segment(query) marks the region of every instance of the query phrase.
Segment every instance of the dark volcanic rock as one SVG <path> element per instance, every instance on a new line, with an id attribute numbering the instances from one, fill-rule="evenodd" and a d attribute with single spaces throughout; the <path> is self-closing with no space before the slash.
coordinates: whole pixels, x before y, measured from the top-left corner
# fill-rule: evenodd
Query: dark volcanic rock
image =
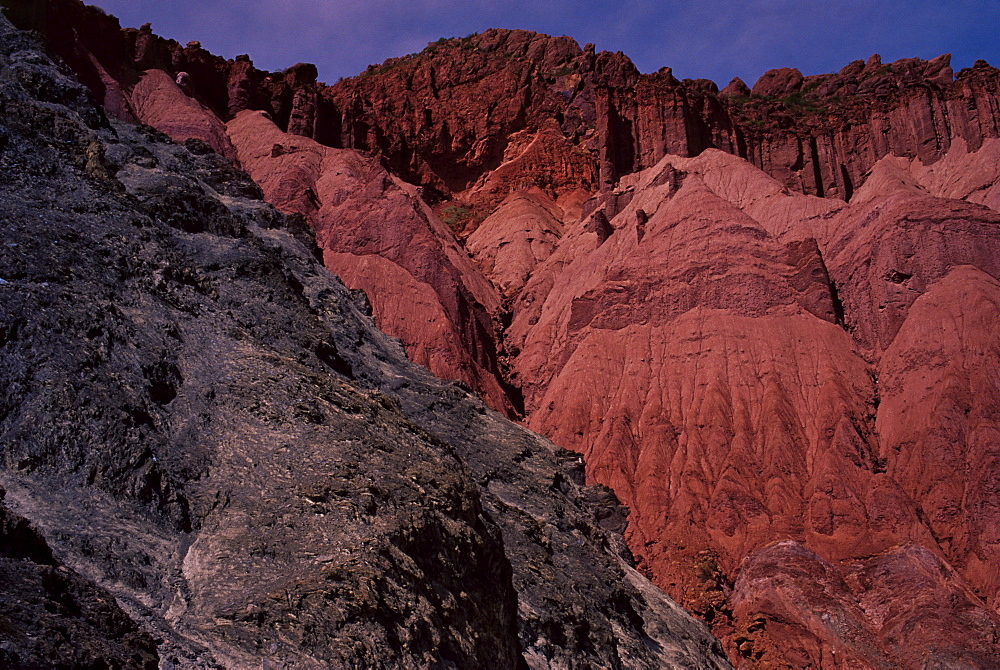
<path id="1" fill-rule="evenodd" d="M 21 599 L 4 612 L 0 646 L 6 664 L 147 667 L 159 654 L 161 667 L 727 667 L 718 642 L 635 571 L 620 534 L 625 513 L 606 489 L 582 487 L 579 460 L 491 411 L 465 390 L 407 362 L 398 343 L 375 330 L 361 300 L 320 265 L 297 220 L 260 201 L 254 185 L 199 141 L 180 147 L 155 131 L 105 121 L 73 82 L 60 75 L 34 43 L 0 18 L 1 165 L 0 274 L 0 478 L 5 486 L 2 575 L 17 581 L 3 596 Z M 38 90 L 61 92 L 58 99 L 39 99 Z M 55 644 L 54 625 L 73 648 Z"/>
<path id="2" fill-rule="evenodd" d="M 2 502 L 6 492 L 0 487 L 0 668 L 82 668 L 112 667 L 133 670 L 151 670 L 159 667 L 155 641 L 120 610 L 111 594 L 56 560 L 44 538 L 22 517 L 10 511 Z"/>

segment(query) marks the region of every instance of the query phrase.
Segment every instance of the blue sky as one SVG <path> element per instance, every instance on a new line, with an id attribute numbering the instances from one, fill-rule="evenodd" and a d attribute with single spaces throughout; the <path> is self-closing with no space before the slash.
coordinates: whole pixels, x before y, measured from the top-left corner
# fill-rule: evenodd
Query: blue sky
<path id="1" fill-rule="evenodd" d="M 207 0 L 89 0 L 120 18 L 123 27 L 152 22 L 155 33 L 181 41 L 198 40 L 210 51 L 228 58 L 247 52 L 261 69 L 279 70 L 297 62 L 316 62 L 322 80 L 333 84 L 339 77 L 356 75 L 368 65 L 419 50 L 439 37 L 462 36 L 492 27 L 520 28 L 573 37 L 582 45 L 593 41 L 599 50 L 624 51 L 644 73 L 669 65 L 679 78 L 711 78 L 722 86 L 737 75 L 751 85 L 768 68 L 795 66 L 807 74 L 836 71 L 849 62 L 879 52 L 885 61 L 916 56 L 927 59 L 952 52 L 955 71 L 981 57 L 1000 67 L 1000 0 L 621 0 L 614 2 L 543 0 Z"/>

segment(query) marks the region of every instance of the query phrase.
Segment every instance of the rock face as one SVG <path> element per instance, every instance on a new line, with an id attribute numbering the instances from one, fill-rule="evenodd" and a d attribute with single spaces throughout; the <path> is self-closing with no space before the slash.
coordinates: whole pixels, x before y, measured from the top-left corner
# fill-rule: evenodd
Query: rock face
<path id="1" fill-rule="evenodd" d="M 842 668 L 961 663 L 985 669 L 998 661 L 996 612 L 995 553 L 997 455 L 992 405 L 1000 390 L 990 378 L 996 354 L 998 212 L 965 201 L 934 197 L 919 182 L 922 165 L 884 158 L 849 206 L 791 193 L 741 160 L 708 150 L 699 159 L 668 158 L 622 185 L 632 199 L 609 223 L 610 236 L 585 225 L 564 236 L 551 256 L 535 270 L 515 304 L 509 346 L 520 349 L 514 368 L 523 385 L 530 426 L 585 456 L 589 476 L 612 487 L 630 508 L 630 543 L 655 581 L 686 606 L 711 620 L 734 658 L 767 665 L 818 665 L 833 652 Z M 917 625 L 934 644 L 908 634 Z"/>
<path id="2" fill-rule="evenodd" d="M 398 342 L 374 329 L 363 296 L 346 288 L 316 260 L 313 234 L 300 218 L 285 216 L 260 199 L 260 189 L 201 140 L 179 145 L 149 127 L 107 121 L 82 87 L 51 64 L 39 44 L 0 17 L 0 104 L 3 108 L 0 316 L 0 582 L 0 663 L 6 667 L 282 667 L 729 668 L 718 641 L 636 571 L 620 533 L 627 513 L 605 487 L 585 487 L 579 457 L 504 419 L 462 388 L 407 361 Z"/>
<path id="3" fill-rule="evenodd" d="M 203 141 L 232 162 L 237 163 L 237 154 L 226 133 L 225 126 L 211 111 L 185 93 L 175 79 L 162 70 L 150 69 L 144 73 L 133 89 L 130 98 L 135 117 L 139 121 L 154 127 L 180 142 L 193 138 Z"/>
<path id="4" fill-rule="evenodd" d="M 521 411 L 520 400 L 504 382 L 500 371 L 494 320 L 500 312 L 500 300 L 492 285 L 484 279 L 441 221 L 418 196 L 416 188 L 393 177 L 376 161 L 351 150 L 331 149 L 309 139 L 285 133 L 259 112 L 243 111 L 226 126 L 248 173 L 261 185 L 268 200 L 286 212 L 303 214 L 313 227 L 327 267 L 336 272 L 349 287 L 366 291 L 380 329 L 407 342 L 410 357 L 443 378 L 464 380 L 479 390 L 491 405 L 512 415 Z"/>
<path id="5" fill-rule="evenodd" d="M 318 663 L 373 654 L 431 664 L 434 652 L 462 665 L 482 660 L 486 643 L 530 667 L 591 664 L 604 668 L 696 663 L 705 641 L 686 645 L 662 636 L 670 603 L 616 556 L 624 517 L 601 489 L 579 488 L 583 454 L 587 480 L 607 486 L 630 508 L 626 536 L 641 573 L 711 625 L 737 667 L 995 667 L 1000 664 L 1000 72 L 982 61 L 955 76 L 947 59 L 853 62 L 836 74 L 803 77 L 797 69 L 767 72 L 752 88 L 735 79 L 720 93 L 713 82 L 639 73 L 627 57 L 528 32 L 495 30 L 439 42 L 327 88 L 301 63 L 282 73 L 257 72 L 245 56 L 228 62 L 156 37 L 149 29 L 119 31 L 116 22 L 67 0 L 49 14 L 49 43 L 118 118 L 144 118 L 187 146 L 188 153 L 129 131 L 121 144 L 76 158 L 150 207 L 153 222 L 212 238 L 209 250 L 178 242 L 182 264 L 145 260 L 156 286 L 139 285 L 124 320 L 148 300 L 142 291 L 181 291 L 168 299 L 212 320 L 173 340 L 156 341 L 140 366 L 153 405 L 122 409 L 137 432 L 191 439 L 149 453 L 176 470 L 169 475 L 139 456 L 126 473 L 103 464 L 81 490 L 132 491 L 139 504 L 155 507 L 195 543 L 165 553 L 148 583 L 170 584 L 179 573 L 184 589 L 115 592 L 123 603 L 156 592 L 160 610 L 144 604 L 145 626 L 169 632 L 169 650 L 239 665 L 263 631 L 296 630 L 296 644 Z M 292 553 L 308 575 L 288 592 L 306 602 L 326 573 L 305 544 L 332 531 L 294 516 L 305 508 L 333 518 L 348 539 L 367 532 L 382 574 L 406 574 L 404 582 L 380 582 L 343 568 L 336 576 L 352 585 L 299 624 L 299 611 L 253 580 Z M 324 277 L 274 224 L 308 233 L 349 288 L 364 290 L 376 322 L 435 374 L 467 383 L 491 404 L 573 452 L 554 452 L 542 439 L 504 424 L 458 388 L 427 379 L 401 362 L 398 351 L 354 313 L 365 302 Z M 42 529 L 58 528 L 54 507 L 40 509 L 34 472 L 58 459 L 9 452 L 20 481 L 8 486 L 8 500 Z M 285 481 L 355 480 L 342 474 L 373 460 L 372 480 L 289 501 Z M 351 643 L 322 641 L 308 632 L 343 625 L 356 612 L 374 612 Z M 227 553 L 240 525 L 268 511 L 260 523 L 261 545 Z M 236 263 L 238 238 L 275 251 L 284 260 Z M 258 202 L 256 186 L 223 167 L 228 147 L 285 219 Z M 400 513 L 422 498 L 386 473 L 396 468 L 430 498 L 432 513 Z M 419 444 L 372 458 L 360 444 L 398 444 L 414 425 Z M 428 528 L 464 559 L 426 545 L 405 529 Z M 219 593 L 213 569 L 243 575 L 235 593 Z M 464 607 L 456 592 L 477 593 L 499 605 L 490 611 Z M 236 414 L 235 424 L 205 428 L 209 409 Z M 71 88 L 58 100 L 101 122 Z M 94 472 L 88 452 L 72 454 L 73 473 Z M 316 381 L 316 369 L 333 370 L 343 384 Z M 356 540 L 338 566 L 360 562 Z M 582 611 L 552 593 L 578 593 Z M 286 451 L 264 451 L 276 430 Z M 67 556 L 91 566 L 68 542 L 60 546 Z M 252 481 L 252 500 L 229 482 Z M 314 455 L 316 440 L 342 450 Z M 143 323 L 173 322 L 141 311 Z M 157 525 L 145 537 L 175 537 Z M 32 414 L 22 435 L 45 422 Z M 437 586 L 423 583 L 443 563 Z"/>
<path id="6" fill-rule="evenodd" d="M 572 152 L 569 148 L 594 137 L 593 112 L 580 70 L 588 68 L 594 53 L 583 53 L 571 38 L 551 38 L 524 31 L 491 30 L 468 38 L 438 41 L 416 56 L 392 60 L 323 92 L 340 113 L 341 144 L 382 154 L 396 172 L 446 193 L 464 192 L 483 175 L 506 162 L 511 172 L 509 149 L 516 133 L 544 131 L 553 117 L 557 133 L 547 135 L 554 151 Z M 552 187 L 594 186 L 592 159 L 585 151 L 571 164 L 548 161 L 534 165 L 528 159 L 520 172 L 535 182 L 545 180 Z"/>
<path id="7" fill-rule="evenodd" d="M 465 246 L 479 264 L 484 275 L 506 296 L 516 295 L 531 276 L 536 267 L 552 255 L 563 235 L 566 215 L 559 206 L 538 189 L 510 195 L 468 238 Z"/>
<path id="8" fill-rule="evenodd" d="M 159 667 L 155 641 L 122 612 L 111 594 L 55 559 L 46 541 L 26 519 L 10 511 L 2 502 L 6 492 L 0 489 L 0 578 L 3 606 L 0 622 L 3 632 L 0 644 L 0 664 L 8 668 L 35 667 L 69 668 L 88 667 L 114 667 L 142 670 L 151 670 Z"/>
<path id="9" fill-rule="evenodd" d="M 736 99 L 734 113 L 738 126 L 758 121 L 759 128 L 745 131 L 745 149 L 740 154 L 791 188 L 807 193 L 849 199 L 864 181 L 875 162 L 887 155 L 904 156 L 931 163 L 941 158 L 958 139 L 977 150 L 985 139 L 998 137 L 998 71 L 983 61 L 953 77 L 947 54 L 934 60 L 906 59 L 883 66 L 876 55 L 865 64 L 857 60 L 836 74 L 807 77 L 799 90 L 779 98 Z"/>
<path id="10" fill-rule="evenodd" d="M 928 61 L 910 58 L 884 65 L 878 56 L 849 64 L 838 73 L 805 77 L 792 67 L 766 72 L 752 88 L 736 81 L 721 92 L 709 80 L 677 80 L 668 69 L 641 75 L 626 56 L 579 47 L 571 38 L 546 36 L 524 31 L 493 30 L 459 39 L 441 39 L 419 53 L 371 66 L 359 76 L 328 87 L 317 82 L 315 67 L 300 63 L 279 74 L 257 71 L 246 55 L 229 62 L 211 55 L 194 42 L 186 46 L 155 36 L 148 26 L 120 31 L 114 19 L 75 0 L 49 0 L 35 13 L 46 18 L 51 48 L 69 63 L 111 112 L 125 119 L 134 116 L 132 91 L 142 72 L 159 68 L 173 78 L 186 73 L 189 94 L 225 122 L 244 109 L 267 111 L 279 128 L 335 148 L 353 148 L 373 153 L 395 174 L 440 196 L 490 209 L 512 192 L 534 186 L 556 195 L 579 188 L 612 187 L 622 176 L 654 166 L 665 155 L 694 156 L 711 147 L 741 156 L 792 189 L 808 194 L 849 199 L 877 161 L 888 154 L 920 159 L 926 164 L 941 158 L 958 139 L 974 152 L 986 138 L 1000 137 L 1000 72 L 983 61 L 954 75 L 947 55 Z"/>

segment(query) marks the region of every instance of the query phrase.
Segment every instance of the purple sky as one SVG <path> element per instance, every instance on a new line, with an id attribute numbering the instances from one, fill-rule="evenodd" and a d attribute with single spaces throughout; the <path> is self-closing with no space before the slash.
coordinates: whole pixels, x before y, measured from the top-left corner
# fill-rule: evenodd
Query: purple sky
<path id="1" fill-rule="evenodd" d="M 183 42 L 198 40 L 213 53 L 229 58 L 247 52 L 261 69 L 279 70 L 297 62 L 316 62 L 322 80 L 333 84 L 339 77 L 356 75 L 369 64 L 418 51 L 439 37 L 462 36 L 492 27 L 522 28 L 555 35 L 568 34 L 582 44 L 593 41 L 599 50 L 624 51 L 644 73 L 669 65 L 680 78 L 705 77 L 724 85 L 735 75 L 751 84 L 768 68 L 795 66 L 807 74 L 836 71 L 849 62 L 879 52 L 885 61 L 916 56 L 927 59 L 951 52 L 956 71 L 981 57 L 1000 67 L 1000 0 L 621 0 L 617 2 L 554 0 L 159 0 L 89 0 L 119 17 L 124 27 L 152 22 L 155 33 Z"/>

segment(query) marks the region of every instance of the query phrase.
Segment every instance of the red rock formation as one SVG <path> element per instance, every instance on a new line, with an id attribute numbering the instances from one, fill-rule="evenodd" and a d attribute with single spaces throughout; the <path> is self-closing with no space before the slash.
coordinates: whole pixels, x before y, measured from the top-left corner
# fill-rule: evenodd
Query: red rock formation
<path id="1" fill-rule="evenodd" d="M 878 413 L 881 457 L 886 463 L 887 471 L 919 505 L 924 522 L 947 560 L 994 610 L 1000 609 L 1000 575 L 995 567 L 1000 563 L 1000 431 L 996 421 L 1000 408 L 995 371 L 1000 349 L 1000 289 L 995 268 L 991 274 L 973 266 L 955 264 L 947 274 L 916 299 L 892 343 L 883 356 L 878 372 L 882 401 Z"/>
<path id="2" fill-rule="evenodd" d="M 583 53 L 571 38 L 553 38 L 523 31 L 490 30 L 478 35 L 432 43 L 422 53 L 392 60 L 325 90 L 324 95 L 340 113 L 341 144 L 378 153 L 398 174 L 447 194 L 464 191 L 503 163 L 508 165 L 490 177 L 504 185 L 492 184 L 495 203 L 528 180 L 552 170 L 549 187 L 556 191 L 594 184 L 593 158 L 586 152 L 572 152 L 572 146 L 593 137 L 593 111 L 583 74 L 594 55 Z M 541 130 L 541 138 L 558 153 L 570 153 L 572 160 L 539 162 L 540 151 L 512 166 L 508 144 L 519 144 L 517 134 L 526 133 L 529 138 Z"/>
<path id="3" fill-rule="evenodd" d="M 760 77 L 751 90 L 751 95 L 766 97 L 781 97 L 797 93 L 802 89 L 804 78 L 800 71 L 794 68 L 781 68 L 767 71 Z"/>
<path id="4" fill-rule="evenodd" d="M 558 244 L 563 232 L 562 213 L 555 203 L 539 190 L 529 191 L 513 194 L 467 238 L 466 247 L 480 266 L 483 273 L 504 296 L 513 296 L 521 289 L 539 263 L 546 261 Z"/>
<path id="5" fill-rule="evenodd" d="M 791 540 L 766 547 L 746 560 L 730 599 L 736 618 L 749 623 L 734 639 L 739 661 L 761 667 L 904 668 L 933 667 L 993 668 L 1000 650 L 995 642 L 996 616 L 983 608 L 981 601 L 940 557 L 917 544 L 893 548 L 869 560 L 838 567 Z M 983 647 L 970 646 L 969 640 L 981 641 Z"/>
<path id="6" fill-rule="evenodd" d="M 734 117 L 743 137 L 740 154 L 790 187 L 803 192 L 850 199 L 876 161 L 887 155 L 914 157 L 930 163 L 944 156 L 954 140 L 961 138 L 970 148 L 977 149 L 985 138 L 997 137 L 1000 132 L 999 72 L 980 60 L 973 69 L 963 70 L 953 82 L 947 54 L 934 60 L 906 59 L 884 66 L 875 56 L 866 66 L 858 60 L 834 75 L 819 75 L 806 78 L 801 89 L 780 97 L 737 99 L 734 103 Z"/>
<path id="7" fill-rule="evenodd" d="M 1000 215 L 979 205 L 932 197 L 892 158 L 880 162 L 850 206 L 828 221 L 825 233 L 827 263 L 842 295 L 848 325 L 857 341 L 875 358 L 892 343 L 912 304 L 920 295 L 957 265 L 969 264 L 1000 277 L 1000 259 L 995 252 Z"/>
<path id="8" fill-rule="evenodd" d="M 644 570 L 672 596 L 711 622 L 740 667 L 995 667 L 1000 663 L 997 573 L 1000 519 L 998 333 L 1000 294 L 1000 72 L 981 61 L 954 77 L 948 59 L 853 62 L 836 74 L 803 77 L 796 69 L 772 70 L 753 86 L 675 79 L 669 69 L 641 75 L 626 57 L 523 31 L 494 31 L 431 44 L 423 53 L 389 61 L 330 88 L 318 83 L 314 69 L 300 64 L 283 73 L 258 72 L 246 57 L 228 62 L 156 37 L 147 29 L 119 32 L 112 18 L 70 11 L 53 28 L 54 44 L 115 114 L 140 115 L 178 138 L 196 136 L 211 142 L 222 119 L 241 162 L 277 206 L 308 217 L 329 267 L 369 295 L 379 326 L 403 340 L 411 356 L 439 374 L 472 383 L 493 406 L 511 412 L 522 389 L 529 425 L 586 456 L 588 478 L 609 485 L 632 509 L 628 539 Z M 427 204 L 443 200 L 491 212 L 478 227 L 468 225 L 465 250 Z M 186 92 L 170 83 L 186 71 Z"/>
<path id="9" fill-rule="evenodd" d="M 612 232 L 603 239 L 587 225 L 568 231 L 550 258 L 536 269 L 517 300 L 509 344 L 522 350 L 513 365 L 524 387 L 530 426 L 585 454 L 589 476 L 612 487 L 632 509 L 629 542 L 659 586 L 713 622 L 735 658 L 775 667 L 885 667 L 959 661 L 986 668 L 999 657 L 995 566 L 997 475 L 995 400 L 1000 393 L 991 362 L 997 361 L 997 249 L 1000 219 L 984 206 L 933 197 L 916 182 L 923 164 L 883 159 L 850 206 L 793 194 L 738 159 L 709 151 L 697 159 L 669 158 L 621 185 L 632 199 L 609 223 Z M 892 580 L 896 590 L 881 587 L 872 574 Z"/>
<path id="10" fill-rule="evenodd" d="M 364 290 L 369 297 L 377 324 L 386 332 L 402 339 L 411 358 L 441 377 L 464 380 L 479 390 L 491 406 L 516 414 L 518 399 L 510 396 L 500 374 L 494 320 L 501 304 L 495 291 L 457 244 L 447 228 L 419 198 L 414 187 L 391 176 L 375 161 L 352 150 L 331 149 L 308 139 L 283 132 L 260 112 L 243 111 L 228 124 L 228 132 L 246 170 L 261 185 L 268 200 L 286 212 L 302 213 L 315 228 L 317 244 L 324 251 L 324 262 L 351 288 Z"/>
<path id="11" fill-rule="evenodd" d="M 460 191 L 495 166 L 504 139 L 525 128 L 535 131 L 547 116 L 555 115 L 567 140 L 591 151 L 599 163 L 602 182 L 610 187 L 623 175 L 654 165 L 666 153 L 692 157 L 710 146 L 743 156 L 790 187 L 806 193 L 847 198 L 863 183 L 869 169 L 884 155 L 916 156 L 927 162 L 940 158 L 958 137 L 975 150 L 985 138 L 1000 136 L 999 72 L 982 62 L 953 79 L 947 55 L 929 62 L 911 58 L 883 66 L 876 56 L 867 64 L 857 61 L 836 74 L 804 77 L 789 68 L 765 73 L 752 92 L 736 84 L 721 94 L 711 82 L 674 79 L 668 68 L 642 76 L 624 55 L 575 50 L 559 37 L 550 42 L 520 32 L 492 31 L 479 36 L 432 45 L 433 53 L 393 60 L 330 89 L 327 97 L 340 113 L 341 145 L 378 151 L 404 176 L 448 193 Z M 553 91 L 563 93 L 565 101 L 551 99 Z M 484 74 L 470 79 L 464 68 Z M 524 62 L 524 58 L 540 59 L 539 65 Z M 525 82 L 519 90 L 512 82 Z"/>
<path id="12" fill-rule="evenodd" d="M 733 129 L 727 113 L 717 96 L 718 90 L 713 83 L 704 80 L 679 82 L 667 67 L 652 75 L 639 75 L 630 61 L 619 53 L 613 57 L 603 52 L 598 59 L 596 86 L 598 125 L 601 132 L 602 180 L 607 185 L 613 184 L 622 176 L 656 164 L 666 154 L 686 156 L 696 155 L 708 147 L 715 146 L 734 153 L 737 148 Z"/>
<path id="13" fill-rule="evenodd" d="M 953 143 L 948 152 L 941 160 L 926 165 L 918 159 L 911 160 L 907 168 L 919 185 L 934 195 L 947 198 L 956 198 L 985 205 L 1000 212 L 1000 140 L 993 138 L 986 139 L 979 150 L 970 152 L 964 140 L 960 138 Z"/>
<path id="14" fill-rule="evenodd" d="M 491 30 L 462 39 L 439 40 L 418 54 L 390 60 L 329 88 L 317 83 L 314 66 L 299 64 L 282 73 L 258 72 L 245 56 L 230 62 L 213 56 L 194 43 L 185 46 L 154 36 L 148 26 L 118 32 L 116 21 L 97 10 L 83 10 L 78 0 L 50 0 L 50 46 L 68 60 L 113 112 L 128 118 L 127 96 L 142 70 L 153 68 L 190 75 L 191 94 L 225 121 L 243 109 L 266 109 L 281 129 L 333 146 L 373 151 L 399 176 L 451 198 L 476 185 L 479 200 L 492 206 L 533 179 L 554 194 L 596 184 L 595 173 L 609 189 L 624 175 L 655 165 L 664 155 L 694 156 L 710 146 L 742 156 L 789 187 L 805 193 L 849 199 L 878 160 L 887 155 L 918 158 L 928 164 L 941 158 L 958 138 L 974 152 L 986 138 L 1000 137 L 1000 72 L 982 61 L 953 77 L 947 54 L 931 61 L 905 59 L 884 66 L 877 56 L 849 64 L 838 73 L 805 77 L 791 67 L 765 73 L 749 93 L 744 83 L 732 83 L 721 94 L 711 81 L 675 79 L 667 67 L 654 74 L 640 74 L 625 55 L 582 49 L 571 39 L 519 31 Z M 511 157 L 510 146 L 538 134 L 546 148 L 498 171 Z"/>
<path id="15" fill-rule="evenodd" d="M 542 189 L 553 196 L 557 196 L 577 191 L 593 190 L 597 185 L 597 170 L 586 151 L 574 145 L 563 135 L 555 121 L 550 121 L 537 130 L 526 130 L 515 133 L 510 137 L 501 164 L 481 177 L 476 184 L 462 195 L 463 200 L 488 206 L 496 204 L 499 198 L 531 189 Z"/>
<path id="16" fill-rule="evenodd" d="M 237 154 L 226 133 L 225 125 L 210 110 L 186 93 L 181 88 L 165 71 L 152 69 L 145 72 L 132 90 L 129 101 L 136 118 L 141 122 L 155 127 L 179 142 L 192 138 L 202 139 L 219 153 L 234 163 L 238 163 Z"/>
<path id="17" fill-rule="evenodd" d="M 720 97 L 729 98 L 749 97 L 751 94 L 751 89 L 738 77 L 736 77 L 731 80 L 727 86 L 720 91 Z"/>

